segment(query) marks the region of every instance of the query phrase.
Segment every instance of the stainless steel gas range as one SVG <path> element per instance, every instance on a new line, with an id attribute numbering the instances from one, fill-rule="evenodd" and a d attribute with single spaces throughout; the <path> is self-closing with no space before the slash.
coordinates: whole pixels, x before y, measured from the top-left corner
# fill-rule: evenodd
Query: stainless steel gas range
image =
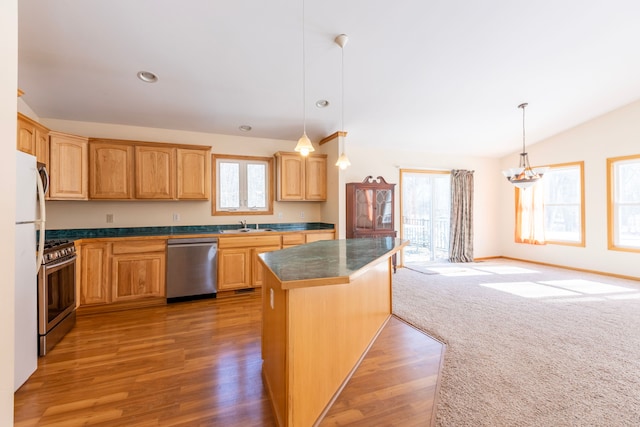
<path id="1" fill-rule="evenodd" d="M 54 347 L 75 324 L 76 316 L 75 264 L 76 260 L 75 246 L 71 240 L 49 240 L 45 242 L 43 264 L 38 275 L 38 319 L 39 355 L 43 356 Z"/>

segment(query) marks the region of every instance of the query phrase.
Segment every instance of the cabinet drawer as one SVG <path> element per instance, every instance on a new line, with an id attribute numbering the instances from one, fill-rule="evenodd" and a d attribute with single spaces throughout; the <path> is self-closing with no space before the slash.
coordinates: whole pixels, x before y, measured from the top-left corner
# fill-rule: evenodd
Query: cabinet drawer
<path id="1" fill-rule="evenodd" d="M 332 231 L 330 232 L 319 232 L 306 234 L 306 243 L 310 243 L 322 240 L 334 240 L 334 232 Z"/>
<path id="2" fill-rule="evenodd" d="M 285 245 L 297 245 L 304 244 L 305 242 L 305 235 L 302 233 L 286 233 L 282 235 L 282 244 Z"/>
<path id="3" fill-rule="evenodd" d="M 158 252 L 165 251 L 166 247 L 166 240 L 129 240 L 131 241 L 114 242 L 112 248 L 112 252 L 114 255 L 123 254 L 128 254 L 152 252 Z"/>
<path id="4" fill-rule="evenodd" d="M 226 237 L 220 237 L 218 245 L 220 249 L 227 248 L 253 247 L 264 246 L 275 246 L 280 245 L 281 239 L 281 234 L 273 234 L 275 235 L 259 236 Z"/>

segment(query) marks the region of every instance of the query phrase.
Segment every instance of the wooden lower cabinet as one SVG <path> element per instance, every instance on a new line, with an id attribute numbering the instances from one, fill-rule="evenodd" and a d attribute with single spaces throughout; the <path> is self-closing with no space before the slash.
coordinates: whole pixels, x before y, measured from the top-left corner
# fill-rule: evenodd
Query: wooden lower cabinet
<path id="1" fill-rule="evenodd" d="M 231 248 L 229 249 L 220 249 L 218 253 L 218 290 L 222 291 L 239 289 L 251 287 L 251 264 L 250 260 L 251 252 L 251 248 Z"/>
<path id="2" fill-rule="evenodd" d="M 110 248 L 110 244 L 106 243 L 89 243 L 82 244 L 77 252 L 79 253 L 77 264 L 77 268 L 79 272 L 76 276 L 78 279 L 78 305 L 83 306 L 101 304 L 108 304 L 111 300 L 111 288 L 109 285 L 109 277 L 110 271 L 109 266 Z"/>
<path id="3" fill-rule="evenodd" d="M 124 240 L 115 242 L 98 242 L 84 243 L 79 245 L 78 281 L 77 285 L 79 297 L 79 308 L 95 307 L 105 309 L 115 309 L 123 304 L 129 307 L 142 306 L 165 303 L 166 273 L 166 239 Z"/>
<path id="4" fill-rule="evenodd" d="M 149 254 L 121 255 L 114 255 L 112 261 L 112 302 L 128 301 L 148 296 L 161 297 L 165 295 L 165 253 L 151 253 Z"/>
<path id="5" fill-rule="evenodd" d="M 267 252 L 273 251 L 281 249 L 280 245 L 276 246 L 269 246 L 252 249 L 252 283 L 254 287 L 262 287 L 264 280 L 264 268 L 258 259 L 258 255 L 262 253 Z"/>
<path id="6" fill-rule="evenodd" d="M 266 251 L 277 250 L 281 248 L 281 234 L 275 234 L 271 235 L 228 237 L 220 237 L 218 245 L 218 291 L 228 291 L 252 288 L 261 286 L 263 274 L 262 269 L 258 267 L 257 254 Z"/>

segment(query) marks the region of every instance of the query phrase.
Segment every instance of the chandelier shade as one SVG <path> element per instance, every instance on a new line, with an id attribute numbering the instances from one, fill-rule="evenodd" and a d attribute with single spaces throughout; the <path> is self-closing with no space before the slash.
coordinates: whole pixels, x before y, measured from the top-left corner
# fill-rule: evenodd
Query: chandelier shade
<path id="1" fill-rule="evenodd" d="M 522 153 L 520 153 L 520 160 L 518 168 L 510 168 L 502 171 L 503 175 L 515 186 L 521 189 L 526 189 L 537 183 L 543 176 L 549 168 L 547 167 L 531 168 L 528 157 L 528 154 L 525 149 L 525 109 L 528 105 L 528 103 L 523 103 L 517 106 L 523 110 L 523 138 Z"/>
<path id="2" fill-rule="evenodd" d="M 301 137 L 299 139 L 295 148 L 295 151 L 298 152 L 303 156 L 307 156 L 310 152 L 314 151 L 314 148 L 310 140 L 306 134 L 306 130 Z"/>

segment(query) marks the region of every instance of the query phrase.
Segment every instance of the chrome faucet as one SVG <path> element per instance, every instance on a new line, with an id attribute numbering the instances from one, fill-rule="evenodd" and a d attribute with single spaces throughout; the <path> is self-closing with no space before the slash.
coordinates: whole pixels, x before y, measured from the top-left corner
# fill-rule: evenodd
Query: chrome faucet
<path id="1" fill-rule="evenodd" d="M 247 222 L 246 220 L 242 220 L 240 221 L 239 221 L 242 226 L 243 229 L 247 229 Z"/>

